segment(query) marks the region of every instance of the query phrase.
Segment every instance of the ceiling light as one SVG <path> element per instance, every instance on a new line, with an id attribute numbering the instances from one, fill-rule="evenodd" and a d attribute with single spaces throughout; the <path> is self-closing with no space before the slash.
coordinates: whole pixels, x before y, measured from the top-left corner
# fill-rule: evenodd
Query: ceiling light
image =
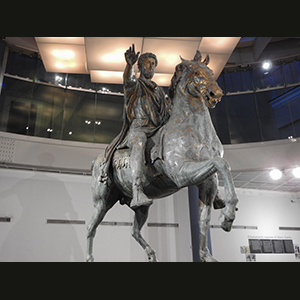
<path id="1" fill-rule="evenodd" d="M 270 171 L 270 175 L 273 180 L 279 180 L 282 176 L 282 171 L 281 171 L 278 169 L 272 169 L 274 170 Z"/>
<path id="2" fill-rule="evenodd" d="M 124 52 L 125 52 L 123 48 L 119 48 L 112 52 L 103 54 L 100 58 L 100 60 L 110 63 L 111 62 L 124 62 Z"/>
<path id="3" fill-rule="evenodd" d="M 293 174 L 296 178 L 300 178 L 300 167 L 295 168 L 293 170 Z"/>
<path id="4" fill-rule="evenodd" d="M 62 44 L 38 42 L 38 46 L 40 54 L 42 58 L 45 68 L 47 72 L 72 73 L 81 74 L 88 73 L 88 70 L 86 68 L 86 59 L 85 46 L 77 44 Z"/>
<path id="5" fill-rule="evenodd" d="M 123 84 L 123 72 L 105 71 L 92 70 L 90 71 L 91 77 L 91 82 L 108 83 Z M 103 93 L 103 90 L 102 91 Z"/>
<path id="6" fill-rule="evenodd" d="M 35 37 L 37 44 L 44 65 L 47 72 L 71 73 L 80 74 L 90 74 L 92 82 L 119 84 L 123 84 L 123 73 L 126 63 L 124 58 L 124 54 L 129 47 L 134 43 L 136 53 L 152 52 L 156 54 L 159 63 L 156 69 L 156 74 L 163 74 L 159 78 L 162 83 L 156 83 L 162 86 L 169 86 L 169 77 L 172 77 L 176 64 L 180 63 L 180 55 L 186 59 L 192 59 L 197 49 L 201 51 L 203 58 L 209 53 L 210 57 L 210 62 L 209 66 L 214 72 L 214 79 L 217 79 L 237 44 L 240 38 L 238 37 Z M 138 72 L 137 67 L 135 63 L 135 72 Z"/>
<path id="7" fill-rule="evenodd" d="M 72 44 L 83 45 L 85 44 L 84 37 L 35 37 L 36 42 L 39 43 L 65 44 Z"/>
<path id="8" fill-rule="evenodd" d="M 265 70 L 269 70 L 271 67 L 272 63 L 269 61 L 264 61 L 262 65 L 262 68 Z"/>
<path id="9" fill-rule="evenodd" d="M 58 68 L 61 69 L 66 67 L 65 64 L 61 63 L 62 62 L 58 62 L 54 65 Z"/>
<path id="10" fill-rule="evenodd" d="M 57 58 L 64 59 L 68 60 L 74 58 L 75 56 L 75 55 L 74 51 L 68 50 L 53 50 L 52 54 Z"/>

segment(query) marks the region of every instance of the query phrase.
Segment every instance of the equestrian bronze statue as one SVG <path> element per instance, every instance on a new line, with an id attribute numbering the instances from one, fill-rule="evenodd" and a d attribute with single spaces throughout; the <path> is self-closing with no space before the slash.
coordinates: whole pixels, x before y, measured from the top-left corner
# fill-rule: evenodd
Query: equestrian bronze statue
<path id="1" fill-rule="evenodd" d="M 104 155 L 99 155 L 93 164 L 92 175 L 92 190 L 94 205 L 94 213 L 88 226 L 87 243 L 87 261 L 93 261 L 92 248 L 96 230 L 106 214 L 118 201 L 122 204 L 128 205 L 135 213 L 132 235 L 145 251 L 148 256 L 149 261 L 157 261 L 155 252 L 141 235 L 141 230 L 147 219 L 149 209 L 153 200 L 162 198 L 172 194 L 185 187 L 196 185 L 199 190 L 199 195 L 200 257 L 203 261 L 216 261 L 211 255 L 207 247 L 207 238 L 212 205 L 216 209 L 221 209 L 220 222 L 223 230 L 230 231 L 235 217 L 236 205 L 238 201 L 234 186 L 229 164 L 223 158 L 223 148 L 214 128 L 208 108 L 214 108 L 221 99 L 222 91 L 213 77 L 212 70 L 207 66 L 209 62 L 209 55 L 202 61 L 202 55 L 198 50 L 193 60 L 186 60 L 181 57 L 181 63 L 177 65 L 168 92 L 168 97 L 164 96 L 161 88 L 151 81 L 157 64 L 157 57 L 153 54 L 141 55 L 138 63 L 141 75 L 137 79 L 133 74 L 133 64 L 137 61 L 139 53 L 135 54 L 134 46 L 126 50 L 125 57 L 127 63 L 124 73 L 124 122 L 121 132 L 106 149 Z M 218 182 L 217 171 L 221 174 L 224 180 L 225 199 L 220 199 L 218 192 Z"/>

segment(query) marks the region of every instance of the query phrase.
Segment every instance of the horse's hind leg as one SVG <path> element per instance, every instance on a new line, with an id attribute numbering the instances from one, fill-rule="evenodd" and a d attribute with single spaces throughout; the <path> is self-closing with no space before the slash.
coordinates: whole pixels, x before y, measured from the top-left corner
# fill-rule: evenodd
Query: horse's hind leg
<path id="1" fill-rule="evenodd" d="M 87 231 L 87 251 L 86 262 L 90 262 L 94 261 L 93 254 L 92 256 L 93 248 L 93 240 L 95 236 L 97 228 L 110 208 L 117 202 L 118 198 L 118 194 L 115 192 L 105 184 L 97 183 L 98 188 L 93 190 L 94 206 L 94 212 L 91 220 L 88 226 Z"/>
<path id="2" fill-rule="evenodd" d="M 101 201 L 100 201 L 94 204 L 94 212 L 91 220 L 88 226 L 87 231 L 87 252 L 86 261 L 89 262 L 93 262 L 94 260 L 92 253 L 93 251 L 93 240 L 95 236 L 97 227 L 100 224 L 104 217 L 107 211 L 103 202 Z"/>
<path id="3" fill-rule="evenodd" d="M 149 262 L 156 262 L 159 260 L 157 260 L 155 252 L 151 247 L 144 239 L 141 234 L 141 230 L 146 221 L 148 217 L 149 206 L 141 206 L 134 209 L 135 213 L 134 222 L 132 231 L 132 235 L 135 239 L 142 247 L 145 251 L 147 253 Z"/>
<path id="4" fill-rule="evenodd" d="M 203 182 L 198 186 L 199 192 L 199 227 L 200 231 L 199 238 L 200 242 L 199 249 L 200 259 L 205 262 L 215 262 L 217 261 L 211 254 L 207 246 L 208 240 L 208 233 L 210 224 L 211 216 L 211 211 L 212 205 L 217 195 L 218 190 L 217 179 L 217 175 L 215 174 Z"/>

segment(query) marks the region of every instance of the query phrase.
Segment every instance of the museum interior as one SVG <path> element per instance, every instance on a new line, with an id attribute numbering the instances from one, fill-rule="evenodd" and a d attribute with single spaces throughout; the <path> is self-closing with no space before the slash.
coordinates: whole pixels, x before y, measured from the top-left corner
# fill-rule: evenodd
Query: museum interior
<path id="1" fill-rule="evenodd" d="M 220 210 L 212 208 L 208 220 L 207 247 L 214 259 L 220 262 L 300 262 L 300 37 L 0 37 L 0 262 L 82 262 L 86 260 L 87 228 L 94 211 L 91 183 L 93 162 L 121 131 L 124 119 L 124 97 L 123 74 L 126 64 L 124 53 L 134 43 L 136 52 L 144 53 L 151 52 L 156 55 L 158 62 L 153 80 L 167 94 L 175 68 L 183 59 L 192 60 L 198 49 L 204 58 L 209 55 L 208 67 L 213 71 L 213 79 L 224 92 L 221 101 L 209 111 L 214 128 L 224 148 L 224 159 L 229 163 L 238 201 L 236 215 L 231 232 L 225 232 L 220 223 Z M 199 195 L 197 187 L 191 184 L 171 195 L 154 201 L 149 210 L 148 218 L 141 231 L 144 238 L 155 251 L 157 259 L 162 262 L 201 262 L 199 251 L 201 223 L 199 219 Z M 95 262 L 148 262 L 147 254 L 131 235 L 135 212 L 127 206 L 117 203 L 106 215 L 98 227 L 93 246 L 93 254 Z M 226 199 L 227 179 L 218 171 L 219 197 Z M 134 64 L 136 78 L 141 71 Z"/>

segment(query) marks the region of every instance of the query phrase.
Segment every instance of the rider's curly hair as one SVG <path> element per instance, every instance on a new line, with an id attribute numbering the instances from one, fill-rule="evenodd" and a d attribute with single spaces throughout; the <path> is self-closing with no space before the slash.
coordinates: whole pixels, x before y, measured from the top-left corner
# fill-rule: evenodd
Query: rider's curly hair
<path id="1" fill-rule="evenodd" d="M 158 62 L 156 55 L 152 53 L 148 52 L 147 53 L 143 53 L 142 56 L 141 54 L 138 60 L 138 69 L 141 70 L 143 61 L 147 58 L 153 58 L 155 61 L 155 67 L 157 66 Z"/>

